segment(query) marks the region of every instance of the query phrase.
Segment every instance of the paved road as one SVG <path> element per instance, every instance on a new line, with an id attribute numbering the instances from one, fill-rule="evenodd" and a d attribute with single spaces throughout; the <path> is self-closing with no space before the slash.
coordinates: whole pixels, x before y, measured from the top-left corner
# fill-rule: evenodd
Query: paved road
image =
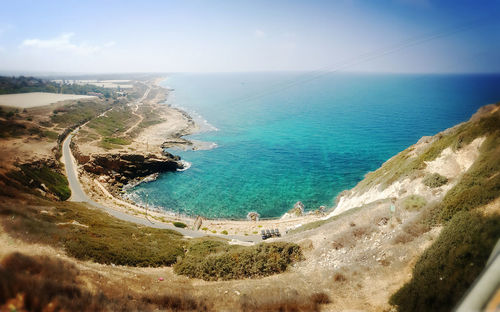
<path id="1" fill-rule="evenodd" d="M 126 213 L 112 209 L 96 202 L 89 198 L 82 188 L 82 187 L 77 176 L 77 172 L 74 158 L 69 147 L 72 138 L 79 128 L 77 128 L 74 132 L 69 134 L 63 142 L 62 151 L 62 158 L 65 165 L 66 175 L 68 179 L 70 189 L 72 194 L 69 201 L 78 202 L 84 202 L 90 205 L 103 210 L 115 217 L 122 220 L 155 228 L 175 230 L 185 236 L 192 237 L 200 237 L 209 235 L 221 237 L 227 239 L 245 242 L 260 242 L 261 238 L 257 236 L 224 235 L 219 235 L 186 229 L 178 228 L 170 224 L 156 222 L 152 222 L 146 218 L 130 215 Z"/>

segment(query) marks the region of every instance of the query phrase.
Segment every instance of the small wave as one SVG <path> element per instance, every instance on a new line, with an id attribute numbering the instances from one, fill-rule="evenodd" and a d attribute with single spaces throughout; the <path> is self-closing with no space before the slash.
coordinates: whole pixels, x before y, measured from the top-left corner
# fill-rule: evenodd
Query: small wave
<path id="1" fill-rule="evenodd" d="M 182 160 L 180 161 L 183 166 L 183 168 L 176 169 L 178 170 L 176 171 L 180 171 L 180 172 L 188 170 L 191 166 L 192 165 L 191 163 L 184 160 Z"/>

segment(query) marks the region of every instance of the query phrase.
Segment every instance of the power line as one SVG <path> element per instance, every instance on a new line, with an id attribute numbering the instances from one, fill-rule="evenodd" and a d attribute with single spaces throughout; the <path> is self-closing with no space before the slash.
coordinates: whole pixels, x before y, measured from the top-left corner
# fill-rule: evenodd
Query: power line
<path id="1" fill-rule="evenodd" d="M 489 22 L 488 17 L 495 16 L 492 14 L 483 17 L 474 19 L 458 25 L 452 25 L 438 31 L 425 34 L 407 39 L 388 48 L 386 47 L 373 51 L 362 53 L 348 60 L 341 61 L 310 72 L 298 76 L 303 78 L 296 78 L 283 82 L 273 84 L 264 91 L 239 98 L 230 102 L 234 105 L 245 102 L 256 100 L 269 95 L 287 90 L 297 85 L 307 83 L 327 75 L 339 72 L 348 68 L 371 61 L 378 58 L 393 54 L 405 49 L 423 44 L 428 42 L 446 37 L 481 26 Z"/>

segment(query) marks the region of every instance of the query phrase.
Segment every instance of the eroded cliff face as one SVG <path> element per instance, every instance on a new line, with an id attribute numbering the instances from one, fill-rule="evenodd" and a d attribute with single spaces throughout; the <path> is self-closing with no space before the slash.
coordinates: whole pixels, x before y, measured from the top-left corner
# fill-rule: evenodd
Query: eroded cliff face
<path id="1" fill-rule="evenodd" d="M 86 171 L 98 175 L 108 175 L 117 173 L 126 178 L 131 179 L 145 177 L 152 174 L 173 171 L 183 168 L 179 158 L 167 157 L 168 156 L 160 157 L 153 155 L 127 154 L 106 154 L 102 155 L 98 154 L 90 157 L 89 161 L 84 164 L 83 167 Z"/>
<path id="2" fill-rule="evenodd" d="M 76 146 L 72 146 L 72 151 L 75 158 L 86 172 L 98 176 L 102 176 L 113 177 L 116 182 L 126 183 L 130 180 L 141 178 L 155 174 L 165 172 L 170 172 L 183 169 L 183 165 L 179 156 L 175 156 L 166 152 L 162 155 L 152 154 L 103 154 L 85 155 L 81 154 Z"/>
<path id="3" fill-rule="evenodd" d="M 324 219 L 340 214 L 348 210 L 375 202 L 379 200 L 390 199 L 401 203 L 410 196 L 417 196 L 426 202 L 441 201 L 448 191 L 454 187 L 477 160 L 480 156 L 481 147 L 489 133 L 490 123 L 495 121 L 499 112 L 499 105 L 489 105 L 483 107 L 466 122 L 453 127 L 431 137 L 422 137 L 418 142 L 387 161 L 376 171 L 368 173 L 362 181 L 352 189 L 344 191 L 337 197 L 336 206 Z M 431 176 L 441 177 L 445 182 L 440 185 L 436 185 L 428 182 Z"/>

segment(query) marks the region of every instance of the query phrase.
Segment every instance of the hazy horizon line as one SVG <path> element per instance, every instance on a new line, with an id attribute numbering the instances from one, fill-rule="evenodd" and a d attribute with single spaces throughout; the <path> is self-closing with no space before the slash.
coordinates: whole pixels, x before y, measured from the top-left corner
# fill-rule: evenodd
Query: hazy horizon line
<path id="1" fill-rule="evenodd" d="M 75 72 L 43 71 L 21 70 L 13 70 L 1 71 L 0 69 L 0 76 L 31 76 L 35 77 L 48 76 L 82 76 L 117 75 L 160 75 L 183 74 L 225 74 L 278 73 L 315 73 L 324 75 L 335 74 L 360 74 L 411 75 L 499 75 L 500 71 L 482 71 L 458 72 L 453 71 L 443 72 L 428 72 L 386 71 L 344 71 L 333 70 L 329 71 L 315 70 L 256 70 L 252 71 L 248 70 L 234 71 L 148 71 L 100 72 Z"/>

